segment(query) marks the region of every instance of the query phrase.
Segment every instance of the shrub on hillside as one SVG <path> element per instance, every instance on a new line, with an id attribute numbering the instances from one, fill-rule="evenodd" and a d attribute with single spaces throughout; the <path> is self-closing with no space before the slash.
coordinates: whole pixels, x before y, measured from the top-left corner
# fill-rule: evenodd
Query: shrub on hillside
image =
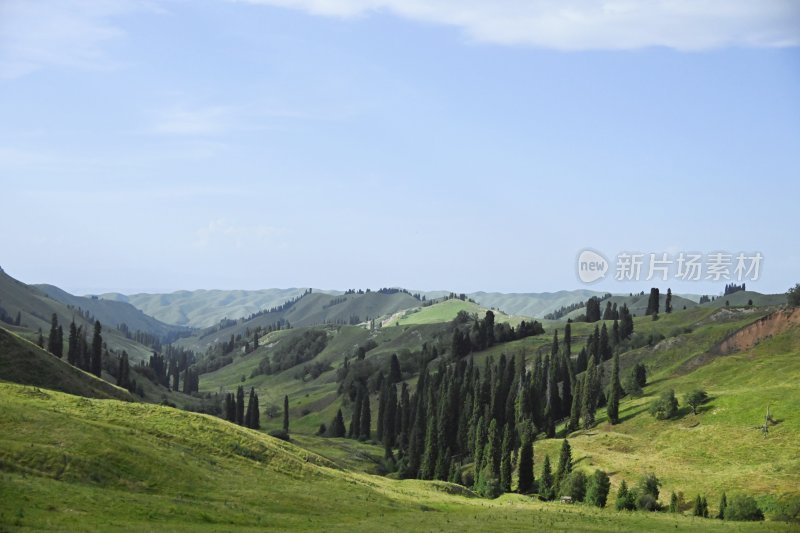
<path id="1" fill-rule="evenodd" d="M 696 389 L 686 394 L 685 398 L 685 402 L 692 410 L 693 414 L 697 415 L 697 408 L 708 400 L 708 395 L 704 390 L 700 389 Z"/>
<path id="2" fill-rule="evenodd" d="M 764 520 L 764 515 L 758 506 L 754 498 L 750 496 L 740 494 L 734 496 L 728 500 L 724 518 L 733 521 L 757 521 Z"/>
<path id="3" fill-rule="evenodd" d="M 772 519 L 787 522 L 800 523 L 800 496 L 792 495 L 785 495 L 776 502 L 776 509 Z"/>
<path id="4" fill-rule="evenodd" d="M 487 465 L 481 472 L 481 474 L 474 486 L 474 491 L 486 498 L 493 499 L 499 497 L 503 492 L 501 488 L 499 480 L 493 476 L 490 465 Z"/>
<path id="5" fill-rule="evenodd" d="M 636 500 L 636 509 L 644 511 L 653 512 L 661 510 L 661 507 L 659 503 L 652 495 L 648 494 L 640 494 Z"/>
<path id="6" fill-rule="evenodd" d="M 660 480 L 653 473 L 649 473 L 640 479 L 638 487 L 638 498 L 636 498 L 636 506 L 639 510 L 650 511 L 657 511 L 662 508 L 658 502 L 659 490 L 661 484 Z"/>
<path id="7" fill-rule="evenodd" d="M 625 510 L 636 510 L 636 503 L 638 495 L 635 489 L 629 489 L 625 481 L 623 480 L 618 490 L 615 506 L 618 511 Z"/>
<path id="8" fill-rule="evenodd" d="M 630 374 L 626 375 L 621 384 L 623 389 L 626 394 L 635 397 L 640 397 L 643 391 L 642 388 L 638 383 L 634 375 Z"/>
<path id="9" fill-rule="evenodd" d="M 585 501 L 587 481 L 586 475 L 580 471 L 574 471 L 562 480 L 560 487 L 560 494 L 563 496 L 570 496 L 574 502 L 581 502 Z"/>
<path id="10" fill-rule="evenodd" d="M 787 294 L 787 300 L 789 305 L 794 307 L 800 306 L 800 282 L 793 287 L 789 289 L 786 294 Z"/>
<path id="11" fill-rule="evenodd" d="M 589 503 L 598 507 L 605 507 L 610 487 L 610 481 L 608 476 L 604 471 L 597 469 L 589 480 L 587 488 L 586 501 Z"/>
<path id="12" fill-rule="evenodd" d="M 658 398 L 651 403 L 649 410 L 654 417 L 659 420 L 663 420 L 672 418 L 677 414 L 678 406 L 678 402 L 672 389 L 669 389 L 662 392 Z"/>

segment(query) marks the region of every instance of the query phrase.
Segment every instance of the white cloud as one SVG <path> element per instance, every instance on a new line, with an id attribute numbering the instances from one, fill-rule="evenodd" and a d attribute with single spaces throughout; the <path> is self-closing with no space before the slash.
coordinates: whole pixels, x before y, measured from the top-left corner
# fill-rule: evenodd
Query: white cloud
<path id="1" fill-rule="evenodd" d="M 563 50 L 626 49 L 660 46 L 683 50 L 697 50 L 729 46 L 760 47 L 783 47 L 800 45 L 800 2 L 795 0 L 467 0 L 238 0 L 244 2 L 303 10 L 314 15 L 348 18 L 367 15 L 374 12 L 386 12 L 409 19 L 458 27 L 476 41 L 510 45 L 526 45 Z"/>
<path id="2" fill-rule="evenodd" d="M 350 18 L 382 12 L 413 20 L 456 27 L 475 41 L 509 45 L 523 45 L 564 50 L 615 49 L 632 49 L 651 46 L 663 46 L 681 50 L 697 50 L 730 46 L 759 47 L 800 46 L 800 1 L 796 0 L 233 0 L 242 2 L 303 10 L 314 15 Z M 105 52 L 108 44 L 127 36 L 122 24 L 125 16 L 144 11 L 161 12 L 165 3 L 160 0 L 0 0 L 0 79 L 17 78 L 45 67 L 96 69 L 114 68 L 118 64 Z M 185 3 L 187 9 L 197 9 L 196 3 Z"/>
<path id="3" fill-rule="evenodd" d="M 115 21 L 118 17 L 142 10 L 155 11 L 154 4 L 147 1 L 119 0 L 1 0 L 0 5 L 0 78 L 17 78 L 47 66 L 93 69 L 103 69 L 115 67 L 114 62 L 104 53 L 103 48 L 108 42 L 124 36 L 125 32 Z"/>

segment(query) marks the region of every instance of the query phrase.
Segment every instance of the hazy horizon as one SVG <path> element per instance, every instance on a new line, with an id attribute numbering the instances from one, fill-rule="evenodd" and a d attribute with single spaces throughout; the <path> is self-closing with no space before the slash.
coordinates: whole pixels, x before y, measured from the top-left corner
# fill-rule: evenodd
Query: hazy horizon
<path id="1" fill-rule="evenodd" d="M 361 286 L 351 287 L 315 287 L 308 285 L 286 286 L 268 286 L 248 288 L 232 287 L 228 288 L 210 287 L 182 288 L 173 289 L 145 288 L 94 287 L 75 287 L 58 285 L 48 281 L 34 281 L 22 279 L 10 272 L 4 266 L 0 265 L 4 272 L 18 280 L 30 285 L 53 285 L 76 296 L 97 296 L 105 294 L 121 294 L 127 296 L 142 294 L 169 294 L 181 292 L 210 291 L 256 291 L 298 289 L 310 288 L 315 291 L 326 292 L 342 292 L 352 289 L 364 289 L 376 290 L 384 287 L 389 288 L 400 288 L 415 292 L 427 293 L 448 292 L 471 294 L 482 292 L 487 293 L 514 294 L 541 294 L 579 291 L 583 290 L 601 293 L 608 292 L 617 295 L 637 294 L 642 292 L 647 293 L 652 286 L 658 287 L 663 291 L 672 287 L 661 283 L 642 284 L 639 288 L 630 287 L 624 290 L 604 290 L 592 285 L 580 284 L 555 290 L 503 291 L 499 290 L 481 289 L 469 291 L 447 288 L 432 288 L 407 287 L 385 284 L 372 287 Z M 719 290 L 694 292 L 673 290 L 673 294 L 680 296 L 691 296 L 698 297 L 703 295 L 716 296 L 722 295 L 724 286 L 720 285 Z M 782 294 L 787 291 L 765 292 L 763 294 Z"/>

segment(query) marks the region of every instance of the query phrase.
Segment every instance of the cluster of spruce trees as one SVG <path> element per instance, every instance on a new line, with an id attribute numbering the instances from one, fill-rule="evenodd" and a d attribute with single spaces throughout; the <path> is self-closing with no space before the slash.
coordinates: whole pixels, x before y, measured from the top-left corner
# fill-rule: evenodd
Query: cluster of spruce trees
<path id="1" fill-rule="evenodd" d="M 47 343 L 47 350 L 61 359 L 63 356 L 63 327 L 58 322 L 58 318 L 56 313 L 53 313 L 51 319 L 51 326 Z"/>
<path id="2" fill-rule="evenodd" d="M 352 414 L 349 426 L 347 428 L 340 408 L 329 426 L 321 425 L 319 433 L 332 437 L 347 437 L 362 440 L 370 440 L 372 436 L 372 417 L 369 390 L 365 379 L 355 379 L 349 384 L 350 398 L 353 403 Z M 402 373 L 397 355 L 392 353 L 389 363 L 389 370 L 388 377 L 384 377 L 383 372 L 379 372 L 375 387 L 379 392 L 378 419 L 376 437 L 378 441 L 383 442 L 388 439 L 390 450 L 396 443 L 396 438 L 399 428 L 394 427 L 399 423 L 397 410 L 399 406 L 396 384 L 402 381 Z M 406 403 L 408 400 L 408 386 L 403 382 L 403 392 Z"/>
<path id="3" fill-rule="evenodd" d="M 580 471 L 573 471 L 571 447 L 567 439 L 562 442 L 557 470 L 553 473 L 549 456 L 545 456 L 542 471 L 542 475 L 538 483 L 538 493 L 541 500 L 552 500 L 558 497 L 569 497 L 574 502 L 587 502 L 598 507 L 605 507 L 610 487 L 610 480 L 606 472 L 597 469 L 590 478 Z"/>
<path id="4" fill-rule="evenodd" d="M 725 286 L 723 295 L 726 296 L 733 293 L 746 290 L 746 284 L 742 282 L 741 286 L 734 283 L 726 284 Z"/>
<path id="5" fill-rule="evenodd" d="M 72 320 L 69 330 L 67 357 L 67 362 L 99 377 L 102 375 L 104 346 L 102 335 L 102 327 L 99 321 L 95 321 L 92 342 L 88 343 L 87 334 L 83 326 L 77 326 Z M 51 326 L 47 343 L 47 350 L 59 358 L 63 358 L 63 328 L 58 322 L 57 314 L 53 313 L 51 320 Z"/>
<path id="6" fill-rule="evenodd" d="M 1 321 L 10 325 L 17 326 L 21 326 L 21 322 L 22 318 L 21 315 L 21 311 L 18 311 L 15 317 L 13 317 L 0 305 L 0 321 Z"/>
<path id="7" fill-rule="evenodd" d="M 139 371 L 153 382 L 164 387 L 190 394 L 199 391 L 199 374 L 190 364 L 193 358 L 193 353 L 173 348 L 168 349 L 168 353 L 160 354 L 154 352 L 146 363 L 142 362 Z M 182 382 L 183 388 L 179 388 Z"/>
<path id="8" fill-rule="evenodd" d="M 249 399 L 245 407 L 245 392 L 243 387 L 239 386 L 235 395 L 232 393 L 225 394 L 223 411 L 224 419 L 244 427 L 255 429 L 260 429 L 260 414 L 258 400 L 258 395 L 252 386 L 249 395 Z"/>
<path id="9" fill-rule="evenodd" d="M 660 307 L 660 292 L 658 288 L 651 288 L 645 315 L 654 317 L 654 320 L 657 319 Z M 672 302 L 672 296 L 671 289 L 668 288 L 667 294 L 665 300 L 665 312 L 669 314 L 673 311 Z M 700 303 L 703 303 L 702 298 Z"/>
<path id="10" fill-rule="evenodd" d="M 451 344 L 451 354 L 458 358 L 463 357 L 473 352 L 484 350 L 496 344 L 502 343 L 542 334 L 544 330 L 541 324 L 537 321 L 527 322 L 523 320 L 515 329 L 507 323 L 495 323 L 494 313 L 489 309 L 483 319 L 473 318 L 465 311 L 460 311 L 452 322 L 454 326 Z"/>
<path id="11" fill-rule="evenodd" d="M 126 389 L 133 393 L 137 393 L 141 396 L 144 396 L 144 392 L 142 387 L 136 383 L 136 380 L 131 377 L 131 371 L 128 353 L 124 349 L 117 360 L 116 371 L 116 383 L 117 385 Z"/>
<path id="12" fill-rule="evenodd" d="M 532 442 L 538 432 L 554 437 L 556 422 L 566 418 L 575 429 L 580 421 L 586 428 L 594 425 L 594 411 L 607 399 L 601 388 L 602 339 L 609 339 L 606 326 L 590 337 L 584 350 L 588 358 L 587 369 L 579 376 L 572 362 L 570 327 L 568 323 L 563 344 L 559 345 L 557 331 L 549 354 L 536 356 L 529 371 L 524 356 L 509 358 L 502 354 L 497 362 L 487 358 L 482 370 L 475 366 L 472 359 L 455 358 L 431 372 L 424 361 L 414 394 L 404 382 L 398 390 L 399 375 L 379 376 L 380 389 L 376 437 L 384 445 L 387 458 L 395 462 L 400 475 L 411 478 L 447 480 L 463 484 L 461 465 L 474 462 L 474 479 L 465 481 L 486 493 L 511 490 L 511 471 L 520 470 L 523 491 L 528 490 L 528 464 L 533 462 Z M 355 380 L 351 386 L 356 391 L 348 437 L 371 440 L 371 411 L 367 382 Z M 330 436 L 344 436 L 344 420 L 340 409 L 327 431 Z M 618 363 L 615 359 L 616 393 L 609 393 L 618 402 L 622 390 L 619 385 Z"/>

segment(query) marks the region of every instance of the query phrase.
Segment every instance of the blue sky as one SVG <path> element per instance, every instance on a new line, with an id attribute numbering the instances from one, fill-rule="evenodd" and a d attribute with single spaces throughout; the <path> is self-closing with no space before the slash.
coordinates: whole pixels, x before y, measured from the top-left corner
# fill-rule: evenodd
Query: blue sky
<path id="1" fill-rule="evenodd" d="M 748 285 L 764 292 L 781 292 L 800 279 L 800 238 L 794 222 L 800 188 L 800 5 L 791 1 L 593 2 L 335 0 L 44 2 L 0 2 L 0 205 L 5 228 L 0 234 L 0 267 L 25 282 L 49 282 L 77 292 L 309 286 L 328 288 L 397 286 L 465 291 L 535 292 L 583 287 L 574 272 L 577 253 L 586 246 L 603 252 L 760 251 L 764 256 L 761 279 Z M 719 292 L 724 282 L 657 282 L 679 292 Z M 604 281 L 592 287 L 616 292 L 640 291 L 654 284 Z"/>

